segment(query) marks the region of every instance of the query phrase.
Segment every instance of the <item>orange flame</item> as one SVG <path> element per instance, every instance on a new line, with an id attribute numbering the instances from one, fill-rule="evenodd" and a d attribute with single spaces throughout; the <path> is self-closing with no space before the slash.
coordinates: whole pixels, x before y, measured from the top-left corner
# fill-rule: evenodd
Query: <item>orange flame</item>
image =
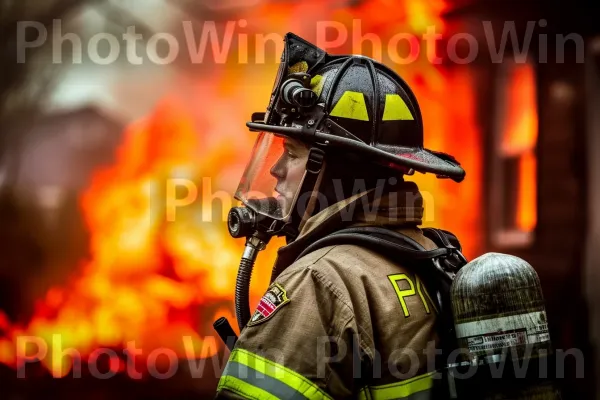
<path id="1" fill-rule="evenodd" d="M 7 364 L 15 364 L 15 343 L 24 335 L 36 337 L 38 349 L 48 347 L 48 356 L 40 358 L 56 378 L 69 374 L 72 359 L 59 354 L 71 347 L 83 355 L 90 355 L 98 346 L 124 348 L 131 341 L 147 355 L 149 350 L 166 346 L 181 358 L 197 353 L 209 358 L 218 350 L 209 337 L 208 353 L 203 348 L 205 338 L 199 334 L 207 320 L 202 314 L 202 305 L 231 300 L 242 244 L 229 240 L 222 215 L 198 224 L 207 207 L 212 215 L 212 203 L 203 204 L 204 198 L 191 199 L 194 203 L 177 209 L 177 219 L 168 222 L 165 214 L 170 202 L 164 190 L 175 182 L 185 182 L 188 188 L 208 182 L 201 177 L 216 176 L 215 169 L 232 158 L 231 147 L 224 141 L 202 152 L 200 139 L 182 105 L 166 99 L 150 117 L 131 126 L 125 133 L 125 141 L 119 150 L 116 165 L 96 174 L 90 187 L 82 196 L 82 205 L 87 222 L 91 229 L 91 259 L 68 287 L 51 289 L 37 307 L 35 316 L 25 330 L 12 330 L 10 339 L 0 341 L 0 361 Z M 0 328 L 9 329 L 8 322 L 2 315 Z M 25 348 L 16 348 L 17 354 L 28 354 Z M 226 212 L 231 205 L 224 204 L 222 208 Z M 223 308 L 220 313 L 232 314 Z M 192 352 L 186 344 L 193 343 Z M 254 297 L 261 295 L 254 289 Z"/>
<path id="2" fill-rule="evenodd" d="M 131 340 L 147 354 L 153 349 L 166 345 L 179 357 L 210 357 L 217 350 L 206 323 L 216 315 L 231 314 L 231 303 L 242 243 L 229 238 L 222 211 L 228 211 L 227 196 L 214 195 L 218 191 L 232 193 L 231 181 L 240 177 L 243 163 L 231 161 L 245 160 L 253 137 L 250 133 L 232 140 L 224 132 L 234 129 L 241 133 L 249 112 L 263 109 L 268 98 L 276 66 L 261 75 L 242 65 L 225 65 L 221 71 L 188 85 L 197 89 L 198 107 L 212 110 L 206 118 L 206 130 L 199 134 L 185 105 L 173 100 L 164 100 L 149 117 L 128 127 L 114 167 L 98 172 L 82 198 L 84 214 L 91 231 L 91 258 L 69 284 L 51 289 L 39 303 L 34 317 L 25 328 L 10 327 L 0 312 L 0 329 L 8 332 L 5 339 L 0 339 L 0 362 L 16 366 L 17 354 L 32 354 L 16 346 L 18 336 L 37 336 L 47 344 L 49 355 L 42 360 L 53 375 L 59 377 L 68 374 L 71 364 L 60 362 L 60 352 L 52 341 L 59 335 L 61 349 L 73 348 L 86 357 L 102 346 L 125 348 Z M 447 73 L 421 57 L 417 62 L 395 68 L 415 90 L 424 114 L 426 146 L 456 155 L 469 172 L 469 179 L 459 186 L 423 176 L 414 177 L 423 191 L 429 216 L 426 223 L 455 231 L 462 238 L 467 255 L 473 255 L 478 245 L 475 232 L 479 232 L 479 145 L 474 120 L 470 77 L 464 72 Z M 328 11 L 321 2 L 311 1 L 295 5 L 260 5 L 247 20 L 268 22 L 274 16 L 273 23 L 310 39 L 309 27 L 298 22 L 323 18 L 340 21 L 350 28 L 354 19 L 361 18 L 363 32 L 375 33 L 384 42 L 399 31 L 423 34 L 428 25 L 444 26 L 439 16 L 445 3 L 439 0 L 407 1 L 399 5 L 395 1 L 373 0 L 357 6 Z M 251 290 L 254 305 L 265 288 L 277 245 L 275 241 L 260 257 Z M 239 89 L 249 80 L 254 81 L 254 97 Z M 224 203 L 221 208 L 211 206 L 216 198 Z"/>
<path id="3" fill-rule="evenodd" d="M 533 67 L 529 64 L 523 64 L 514 66 L 508 77 L 509 86 L 507 96 L 507 104 L 508 110 L 502 145 L 503 152 L 507 156 L 520 156 L 517 187 L 516 227 L 523 231 L 530 232 L 535 228 L 537 220 L 536 193 L 537 185 L 537 161 L 535 155 L 535 149 L 538 131 L 538 119 L 536 103 L 536 85 Z"/>

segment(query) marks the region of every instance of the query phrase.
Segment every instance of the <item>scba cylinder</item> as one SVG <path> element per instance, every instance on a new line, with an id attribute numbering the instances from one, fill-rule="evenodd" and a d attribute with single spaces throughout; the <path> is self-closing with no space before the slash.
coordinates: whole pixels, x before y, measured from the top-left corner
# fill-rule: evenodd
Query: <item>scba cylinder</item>
<path id="1" fill-rule="evenodd" d="M 561 399 L 560 395 L 548 374 L 552 351 L 543 296 L 539 278 L 532 266 L 522 259 L 514 256 L 496 253 L 487 253 L 465 265 L 458 273 L 451 287 L 451 299 L 456 337 L 459 348 L 457 362 L 452 364 L 450 376 L 464 378 L 452 380 L 457 383 L 458 398 L 540 400 Z"/>

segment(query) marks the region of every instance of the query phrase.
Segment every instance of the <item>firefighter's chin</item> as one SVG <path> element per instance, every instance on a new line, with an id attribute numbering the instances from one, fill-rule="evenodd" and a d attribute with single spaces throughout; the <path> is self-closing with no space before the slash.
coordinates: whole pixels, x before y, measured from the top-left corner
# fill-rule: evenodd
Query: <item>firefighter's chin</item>
<path id="1" fill-rule="evenodd" d="M 287 208 L 289 205 L 289 201 L 287 197 L 283 195 L 279 194 L 276 197 L 276 199 L 282 212 L 282 214 L 286 214 Z"/>

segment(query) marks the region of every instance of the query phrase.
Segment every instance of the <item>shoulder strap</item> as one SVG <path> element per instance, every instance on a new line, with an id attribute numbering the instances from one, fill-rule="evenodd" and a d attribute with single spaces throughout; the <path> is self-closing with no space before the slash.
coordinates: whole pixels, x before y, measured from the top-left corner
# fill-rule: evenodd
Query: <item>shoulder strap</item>
<path id="1" fill-rule="evenodd" d="M 410 265 L 417 263 L 422 264 L 432 264 L 437 277 L 450 284 L 458 271 L 467 261 L 462 254 L 460 244 L 457 238 L 449 232 L 431 228 L 423 229 L 425 236 L 431 239 L 439 248 L 432 250 L 428 250 L 411 238 L 403 234 L 381 227 L 366 226 L 341 229 L 310 244 L 295 260 L 324 247 L 343 244 L 351 244 L 361 246 Z"/>
<path id="2" fill-rule="evenodd" d="M 452 233 L 445 230 L 433 228 L 423 228 L 422 230 L 424 235 L 435 243 L 438 247 L 447 249 L 449 253 L 447 257 L 442 260 L 445 265 L 445 269 L 453 270 L 456 274 L 468 261 L 462 253 L 462 247 L 457 237 Z"/>

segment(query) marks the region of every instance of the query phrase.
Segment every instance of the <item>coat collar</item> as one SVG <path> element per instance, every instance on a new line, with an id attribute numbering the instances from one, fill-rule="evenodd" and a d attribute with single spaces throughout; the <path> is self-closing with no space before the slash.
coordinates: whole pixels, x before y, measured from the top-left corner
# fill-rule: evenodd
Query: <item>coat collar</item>
<path id="1" fill-rule="evenodd" d="M 302 227 L 298 236 L 294 241 L 280 248 L 272 273 L 271 282 L 285 269 L 294 262 L 297 257 L 308 245 L 329 234 L 344 228 L 354 226 L 384 226 L 394 229 L 405 227 L 414 227 L 421 225 L 423 216 L 423 199 L 416 184 L 412 182 L 404 182 L 396 192 L 384 193 L 378 188 L 359 193 L 338 202 L 322 210 L 314 216 L 310 217 Z"/>

